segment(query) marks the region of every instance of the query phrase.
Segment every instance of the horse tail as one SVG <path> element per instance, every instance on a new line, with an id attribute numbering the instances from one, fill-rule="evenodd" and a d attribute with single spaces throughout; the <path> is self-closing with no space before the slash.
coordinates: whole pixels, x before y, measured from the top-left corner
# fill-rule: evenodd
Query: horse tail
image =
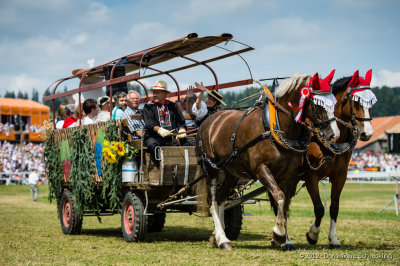
<path id="1" fill-rule="evenodd" d="M 202 216 L 208 216 L 209 210 L 208 200 L 209 196 L 209 185 L 207 181 L 207 177 L 203 177 L 195 186 L 194 184 L 194 188 L 195 196 L 196 194 L 198 196 L 197 201 L 197 212 Z"/>

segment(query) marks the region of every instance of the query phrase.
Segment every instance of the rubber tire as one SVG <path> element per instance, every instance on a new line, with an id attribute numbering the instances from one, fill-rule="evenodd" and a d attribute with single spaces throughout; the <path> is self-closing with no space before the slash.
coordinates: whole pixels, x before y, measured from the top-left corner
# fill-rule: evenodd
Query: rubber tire
<path id="1" fill-rule="evenodd" d="M 122 204 L 121 217 L 121 224 L 123 236 L 126 242 L 139 242 L 144 240 L 147 229 L 147 217 L 144 213 L 145 204 L 141 193 L 133 191 L 125 193 L 124 199 Z"/>
<path id="2" fill-rule="evenodd" d="M 224 217 L 225 227 L 225 233 L 226 237 L 230 240 L 237 240 L 239 236 L 241 230 L 243 217 L 242 205 L 239 205 L 225 211 Z"/>
<path id="3" fill-rule="evenodd" d="M 147 220 L 147 232 L 161 232 L 164 227 L 166 217 L 166 213 L 164 212 L 160 213 L 156 213 L 153 215 L 148 215 Z"/>
<path id="4" fill-rule="evenodd" d="M 79 211 L 77 207 L 76 202 L 70 190 L 64 190 L 62 194 L 60 202 L 59 213 L 61 228 L 63 233 L 69 235 L 80 234 L 82 226 L 83 219 L 79 215 Z"/>

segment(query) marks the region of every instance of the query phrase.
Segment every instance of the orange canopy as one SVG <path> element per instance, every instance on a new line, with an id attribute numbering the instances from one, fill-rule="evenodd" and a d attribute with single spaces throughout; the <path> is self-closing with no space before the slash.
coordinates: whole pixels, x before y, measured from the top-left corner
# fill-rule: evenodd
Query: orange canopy
<path id="1" fill-rule="evenodd" d="M 14 114 L 25 116 L 29 116 L 32 114 L 38 113 L 40 112 L 42 116 L 43 115 L 49 115 L 50 109 L 48 106 L 39 103 L 32 100 L 24 99 L 2 98 L 0 98 L 0 115 L 16 115 Z"/>

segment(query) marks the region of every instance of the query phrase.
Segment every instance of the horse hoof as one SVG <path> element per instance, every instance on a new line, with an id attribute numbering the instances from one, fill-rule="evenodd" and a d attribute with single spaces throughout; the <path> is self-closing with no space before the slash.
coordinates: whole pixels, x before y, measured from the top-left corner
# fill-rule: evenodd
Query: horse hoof
<path id="1" fill-rule="evenodd" d="M 271 246 L 275 247 L 279 247 L 279 245 L 274 241 L 276 240 L 271 239 Z"/>
<path id="2" fill-rule="evenodd" d="M 274 231 L 273 233 L 273 239 L 276 245 L 277 244 L 279 246 L 283 245 L 283 243 L 284 245 L 286 241 L 286 237 L 285 235 L 281 236 L 277 234 Z"/>
<path id="3" fill-rule="evenodd" d="M 296 250 L 295 246 L 292 244 L 285 244 L 281 246 L 282 251 L 292 251 Z"/>
<path id="4" fill-rule="evenodd" d="M 218 248 L 218 244 L 217 246 L 215 235 L 211 235 L 209 239 L 209 241 L 212 246 L 212 247 L 217 248 Z"/>
<path id="5" fill-rule="evenodd" d="M 220 245 L 220 249 L 225 250 L 232 250 L 232 246 L 228 243 L 223 243 Z"/>
<path id="6" fill-rule="evenodd" d="M 309 244 L 313 245 L 317 244 L 318 240 L 314 240 L 309 236 L 309 232 L 307 232 L 306 235 L 307 240 Z"/>
<path id="7" fill-rule="evenodd" d="M 329 245 L 330 249 L 340 249 L 341 247 L 341 245 L 333 244 L 331 244 Z"/>

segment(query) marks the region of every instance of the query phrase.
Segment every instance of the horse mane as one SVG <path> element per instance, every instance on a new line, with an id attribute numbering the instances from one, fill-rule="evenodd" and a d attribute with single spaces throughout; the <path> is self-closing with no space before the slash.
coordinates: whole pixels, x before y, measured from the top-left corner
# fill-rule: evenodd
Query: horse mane
<path id="1" fill-rule="evenodd" d="M 351 76 L 349 77 L 344 77 L 337 80 L 332 84 L 332 93 L 335 95 L 339 92 L 346 88 L 347 88 L 348 85 L 352 77 Z"/>
<path id="2" fill-rule="evenodd" d="M 311 76 L 309 75 L 295 75 L 295 76 L 285 79 L 279 86 L 276 90 L 275 92 L 275 96 L 277 97 L 281 97 L 288 93 L 292 91 L 293 89 L 298 88 L 301 86 L 305 86 L 307 83 L 311 78 Z"/>

